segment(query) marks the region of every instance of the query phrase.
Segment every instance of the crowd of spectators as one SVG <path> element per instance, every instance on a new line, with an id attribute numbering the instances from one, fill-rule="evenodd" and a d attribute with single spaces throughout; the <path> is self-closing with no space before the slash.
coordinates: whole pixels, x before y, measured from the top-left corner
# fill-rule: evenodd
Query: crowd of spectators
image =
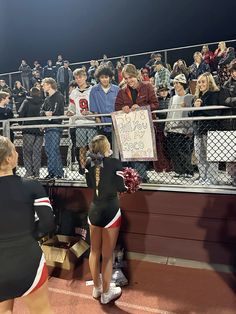
<path id="1" fill-rule="evenodd" d="M 42 67 L 36 60 L 31 68 L 24 59 L 19 68 L 21 75 L 21 81 L 16 81 L 12 90 L 4 80 L 0 80 L 0 109 L 1 119 L 12 118 L 13 104 L 15 113 L 22 117 L 53 116 L 67 114 L 73 123 L 79 122 L 79 126 L 70 129 L 71 140 L 73 144 L 73 160 L 78 160 L 80 173 L 84 174 L 87 147 L 93 136 L 98 133 L 106 135 L 112 145 L 111 126 L 96 127 L 96 122 L 112 122 L 110 117 L 95 118 L 89 116 L 95 113 L 103 113 L 108 114 L 118 110 L 122 110 L 127 113 L 131 110 L 135 110 L 141 106 L 150 105 L 151 110 L 164 109 L 180 109 L 186 107 L 201 107 L 215 105 L 226 105 L 229 109 L 224 111 L 214 110 L 201 110 L 190 112 L 178 110 L 167 113 L 159 111 L 156 115 L 156 119 L 179 119 L 191 116 L 208 116 L 227 114 L 236 115 L 236 63 L 234 47 L 226 47 L 225 42 L 220 42 L 214 52 L 210 51 L 208 46 L 204 45 L 201 51 L 196 51 L 193 55 L 193 63 L 188 67 L 184 59 L 178 59 L 172 66 L 164 62 L 160 53 L 152 53 L 149 61 L 141 69 L 137 69 L 134 64 L 128 64 L 124 57 L 120 58 L 115 65 L 104 54 L 103 61 L 91 60 L 88 70 L 85 65 L 72 71 L 69 62 L 59 55 L 55 64 L 49 59 L 46 66 Z M 227 122 L 221 123 L 217 120 L 213 121 L 184 121 L 155 123 L 156 141 L 158 153 L 158 161 L 153 163 L 153 167 L 158 172 L 171 170 L 176 178 L 193 176 L 195 169 L 193 162 L 193 155 L 196 160 L 199 177 L 195 182 L 202 184 L 218 184 L 217 175 L 219 168 L 218 163 L 209 162 L 206 155 L 208 131 L 221 130 L 236 130 L 236 120 L 232 119 L 231 123 Z M 60 156 L 59 146 L 62 133 L 60 128 L 54 127 L 44 130 L 34 129 L 23 132 L 23 151 L 26 176 L 39 176 L 40 162 L 36 161 L 41 153 L 44 135 L 45 141 L 45 148 L 48 160 L 48 177 L 63 178 L 63 168 Z M 135 162 L 131 166 L 135 167 L 139 172 L 143 182 L 148 182 L 147 170 L 150 165 L 146 162 Z M 232 179 L 232 183 L 236 185 L 236 167 L 234 162 L 229 162 L 227 166 L 227 170 Z M 50 124 L 56 124 L 62 122 L 55 120 L 46 120 Z"/>

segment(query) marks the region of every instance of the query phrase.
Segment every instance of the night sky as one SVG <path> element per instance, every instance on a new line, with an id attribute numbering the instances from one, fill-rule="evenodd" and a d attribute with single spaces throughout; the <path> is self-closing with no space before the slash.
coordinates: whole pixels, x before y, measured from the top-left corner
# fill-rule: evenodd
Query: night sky
<path id="1" fill-rule="evenodd" d="M 156 50 L 181 46 L 236 38 L 236 33 L 234 25 L 236 10 L 236 0 L 230 0 L 224 1 L 178 0 L 67 0 L 0 0 L 0 36 L 1 40 L 0 49 L 0 73 L 17 70 L 21 59 L 26 59 L 30 65 L 36 59 L 44 66 L 47 59 L 55 60 L 59 53 L 72 62 L 101 58 L 103 53 L 112 56 Z"/>

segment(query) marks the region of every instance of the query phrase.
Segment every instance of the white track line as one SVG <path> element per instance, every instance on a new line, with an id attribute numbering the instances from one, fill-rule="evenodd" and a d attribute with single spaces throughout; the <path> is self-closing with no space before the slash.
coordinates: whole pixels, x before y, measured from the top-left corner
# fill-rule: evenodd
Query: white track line
<path id="1" fill-rule="evenodd" d="M 119 306 L 133 309 L 143 311 L 145 311 L 149 313 L 162 314 L 176 314 L 176 313 L 149 307 L 143 306 L 138 305 L 120 301 L 116 301 L 116 304 Z M 74 296 L 77 297 L 85 299 L 95 300 L 94 299 L 92 296 L 86 294 L 78 293 L 61 289 L 53 288 L 49 288 L 50 291 L 61 294 Z"/>

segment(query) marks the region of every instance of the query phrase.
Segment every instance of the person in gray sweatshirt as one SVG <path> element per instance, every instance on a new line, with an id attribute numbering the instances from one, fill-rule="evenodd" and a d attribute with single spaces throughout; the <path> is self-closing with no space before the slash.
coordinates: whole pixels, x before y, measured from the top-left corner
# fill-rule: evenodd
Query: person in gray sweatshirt
<path id="1" fill-rule="evenodd" d="M 167 150 L 170 158 L 172 162 L 174 173 L 175 171 L 174 177 L 193 177 L 193 166 L 191 163 L 191 159 L 193 148 L 193 136 L 192 121 L 182 121 L 182 118 L 188 117 L 188 111 L 177 110 L 179 111 L 174 111 L 168 112 L 167 119 L 181 119 L 177 121 L 172 121 L 166 122 L 164 131 L 167 138 Z M 187 82 L 186 78 L 184 74 L 179 74 L 174 78 L 173 82 L 175 91 L 175 95 L 171 97 L 169 104 L 169 109 L 179 109 L 189 107 L 191 107 L 192 103 L 193 95 L 186 93 L 185 89 L 187 88 Z"/>

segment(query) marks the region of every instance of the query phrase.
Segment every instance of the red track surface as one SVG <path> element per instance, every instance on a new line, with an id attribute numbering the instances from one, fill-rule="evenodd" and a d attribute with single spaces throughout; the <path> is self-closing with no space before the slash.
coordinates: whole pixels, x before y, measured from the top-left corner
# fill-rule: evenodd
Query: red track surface
<path id="1" fill-rule="evenodd" d="M 105 306 L 102 305 L 91 297 L 92 287 L 85 285 L 85 280 L 90 279 L 90 277 L 87 266 L 81 272 L 82 279 L 68 280 L 51 277 L 49 281 L 50 294 L 50 298 L 55 314 L 87 314 L 107 313 L 122 314 L 128 313 L 143 314 L 151 313 L 164 314 L 236 314 L 236 278 L 232 274 L 218 273 L 211 271 L 186 268 L 139 261 L 129 261 L 130 276 L 129 274 L 130 283 L 128 287 L 123 288 L 123 293 L 119 300 Z M 17 300 L 15 307 L 14 314 L 24 314 L 28 313 L 23 304 L 22 300 Z"/>

